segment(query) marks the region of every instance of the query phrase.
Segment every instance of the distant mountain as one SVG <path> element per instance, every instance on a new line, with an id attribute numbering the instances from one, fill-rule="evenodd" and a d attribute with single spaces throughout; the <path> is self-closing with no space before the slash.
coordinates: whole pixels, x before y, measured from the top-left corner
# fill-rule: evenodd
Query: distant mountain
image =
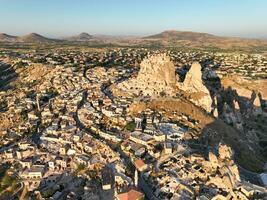
<path id="1" fill-rule="evenodd" d="M 18 38 L 19 43 L 20 42 L 31 43 L 39 43 L 46 42 L 44 43 L 49 42 L 54 42 L 58 40 L 47 38 L 45 37 L 36 33 L 31 33 L 29 34 Z"/>
<path id="2" fill-rule="evenodd" d="M 211 39 L 220 38 L 216 36 L 211 34 L 205 33 L 192 32 L 186 31 L 176 31 L 172 30 L 170 31 L 165 31 L 161 33 L 145 37 L 142 39 L 157 39 L 174 40 L 187 40 L 194 41 L 206 39 Z"/>
<path id="3" fill-rule="evenodd" d="M 171 30 L 173 31 L 165 31 L 161 33 L 141 38 L 146 45 L 169 46 L 184 47 L 207 47 L 226 48 L 224 49 L 228 48 L 239 47 L 237 48 L 247 47 L 251 48 L 258 47 L 267 46 L 267 40 L 252 39 L 233 37 L 224 37 L 212 35 L 213 34 L 195 32 L 183 31 L 175 31 Z"/>
<path id="4" fill-rule="evenodd" d="M 93 36 L 87 33 L 80 33 L 79 35 L 70 37 L 69 38 L 65 38 L 65 40 L 72 41 L 86 41 L 90 40 L 94 38 Z"/>
<path id="5" fill-rule="evenodd" d="M 16 36 L 9 35 L 4 33 L 0 33 L 0 41 L 5 42 L 15 42 L 16 41 L 18 37 Z"/>
<path id="6" fill-rule="evenodd" d="M 218 36 L 206 33 L 193 32 L 187 31 L 178 31 L 173 30 L 169 31 L 165 31 L 161 33 L 149 36 L 143 37 L 121 36 L 95 35 L 93 36 L 87 33 L 82 33 L 78 35 L 62 39 L 62 40 L 57 39 L 53 39 L 45 37 L 36 33 L 32 33 L 21 37 L 13 36 L 5 34 L 4 33 L 0 34 L 0 42 L 36 43 L 40 43 L 73 42 L 86 43 L 90 42 L 90 44 L 94 45 L 133 46 L 156 47 L 171 47 L 194 48 L 198 48 L 209 49 L 213 48 L 230 49 L 230 48 L 235 49 L 267 49 L 267 40 L 254 39 L 250 39 L 234 37 L 226 37 Z"/>

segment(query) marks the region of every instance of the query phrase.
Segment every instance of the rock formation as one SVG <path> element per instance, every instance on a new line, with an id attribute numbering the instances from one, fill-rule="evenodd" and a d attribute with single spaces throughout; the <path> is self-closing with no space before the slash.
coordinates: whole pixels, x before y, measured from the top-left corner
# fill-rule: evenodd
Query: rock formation
<path id="1" fill-rule="evenodd" d="M 203 87 L 202 78 L 201 65 L 198 63 L 193 63 L 189 71 L 187 72 L 186 77 L 183 83 L 183 89 L 191 93 L 198 92 L 203 90 L 204 92 L 208 89 L 204 88 Z"/>
<path id="2" fill-rule="evenodd" d="M 253 90 L 252 92 L 250 102 L 251 100 L 251 106 L 252 114 L 256 115 L 261 114 L 262 114 L 262 108 L 260 98 L 260 93 L 257 94 L 256 91 Z"/>
<path id="3" fill-rule="evenodd" d="M 233 159 L 233 150 L 228 146 L 224 144 L 220 143 L 217 148 L 217 157 L 213 152 L 209 152 L 209 162 L 207 163 L 213 170 L 217 170 L 218 172 L 219 173 L 214 176 L 210 176 L 209 179 L 206 184 L 208 185 L 212 185 L 214 184 L 219 188 L 229 191 L 235 188 L 239 185 L 241 180 L 239 175 L 239 171 L 237 166 L 232 159 Z"/>
<path id="4" fill-rule="evenodd" d="M 150 56 L 146 59 L 145 59 L 141 62 L 140 67 L 141 67 L 137 77 L 137 80 L 141 82 L 152 83 L 168 86 L 170 86 L 176 84 L 175 67 L 173 63 L 167 55 L 165 54 L 154 55 Z"/>
<path id="5" fill-rule="evenodd" d="M 201 65 L 198 63 L 193 63 L 190 69 L 186 75 L 184 82 L 180 85 L 180 89 L 184 91 L 189 94 L 189 97 L 192 102 L 199 106 L 203 108 L 208 112 L 210 112 L 212 107 L 212 100 L 209 91 L 205 85 L 203 83 L 202 78 Z"/>
<path id="6" fill-rule="evenodd" d="M 118 90 L 125 93 L 129 93 L 137 95 L 161 96 L 172 96 L 174 93 L 177 80 L 175 73 L 175 67 L 170 58 L 170 57 L 165 54 L 157 54 L 155 55 L 151 55 L 142 61 L 140 65 L 140 70 L 136 78 L 133 78 L 127 81 L 118 84 L 116 88 L 113 89 L 113 92 L 118 92 L 115 90 Z"/>
<path id="7" fill-rule="evenodd" d="M 186 75 L 186 77 L 183 83 L 178 83 L 178 79 L 175 72 L 175 67 L 169 56 L 165 54 L 158 54 L 154 55 L 150 55 L 140 63 L 140 70 L 136 78 L 134 77 L 126 81 L 120 83 L 112 87 L 112 91 L 115 96 L 122 96 L 126 95 L 137 96 L 143 95 L 144 96 L 158 97 L 169 96 L 169 97 L 174 96 L 179 92 L 179 88 L 183 91 L 186 97 L 196 105 L 201 107 L 207 111 L 207 112 L 211 112 L 212 108 L 212 100 L 209 91 L 202 81 L 202 77 L 201 66 L 199 63 L 194 63 L 189 71 Z"/>
<path id="8" fill-rule="evenodd" d="M 229 88 L 220 91 L 217 95 L 218 104 L 217 105 L 219 112 L 220 110 L 219 114 L 220 116 L 225 115 L 225 110 L 221 109 L 226 106 L 225 105 L 229 106 L 228 113 L 230 112 L 238 114 L 247 117 L 254 115 L 262 114 L 262 107 L 261 94 L 253 90 L 251 94 L 250 98 L 244 97 L 239 95 L 236 90 L 231 88 L 232 87 L 227 87 Z"/>

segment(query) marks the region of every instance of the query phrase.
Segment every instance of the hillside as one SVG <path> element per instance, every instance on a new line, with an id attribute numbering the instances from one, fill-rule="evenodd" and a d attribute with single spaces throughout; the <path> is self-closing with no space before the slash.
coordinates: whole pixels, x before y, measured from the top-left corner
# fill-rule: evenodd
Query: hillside
<path id="1" fill-rule="evenodd" d="M 78 35 L 66 38 L 65 39 L 65 40 L 72 41 L 87 41 L 93 39 L 93 36 L 87 33 L 81 33 Z"/>
<path id="2" fill-rule="evenodd" d="M 0 42 L 13 43 L 45 43 L 56 42 L 60 42 L 60 40 L 48 38 L 36 33 L 32 33 L 22 36 L 13 36 L 3 33 L 1 33 L 0 36 Z"/>
<path id="3" fill-rule="evenodd" d="M 148 44 L 156 44 L 160 46 L 169 46 L 192 47 L 209 47 L 224 48 L 224 49 L 236 47 L 263 47 L 267 48 L 267 41 L 265 40 L 256 39 L 252 39 L 233 37 L 226 37 L 216 36 L 211 34 L 205 33 L 192 32 L 184 31 L 164 31 L 164 32 L 157 34 L 141 38 Z"/>
<path id="4" fill-rule="evenodd" d="M 19 37 L 10 35 L 4 33 L 0 33 L 0 41 L 8 42 L 12 42 L 17 40 L 16 39 Z"/>
<path id="5" fill-rule="evenodd" d="M 29 43 L 33 43 L 46 42 L 52 42 L 56 40 L 48 38 L 47 38 L 43 36 L 36 33 L 31 33 L 29 34 L 18 38 L 18 41 Z"/>
<path id="6" fill-rule="evenodd" d="M 204 39 L 212 39 L 219 38 L 219 37 L 206 33 L 191 32 L 187 31 L 164 31 L 164 32 L 157 34 L 145 37 L 142 39 L 158 39 L 175 40 L 185 40 L 196 41 Z"/>
<path id="7" fill-rule="evenodd" d="M 211 49 L 216 48 L 225 49 L 258 50 L 267 51 L 267 40 L 254 39 L 250 39 L 234 37 L 223 37 L 214 35 L 207 33 L 203 33 L 184 31 L 171 31 L 165 31 L 161 33 L 149 36 L 144 37 L 122 36 L 95 35 L 91 35 L 87 33 L 81 33 L 78 35 L 62 39 L 54 39 L 48 38 L 36 33 L 32 33 L 24 36 L 13 36 L 5 34 L 4 33 L 0 34 L 0 42 L 7 43 L 42 43 L 57 43 L 61 44 L 63 42 L 69 43 L 76 42 L 80 44 L 84 43 L 85 44 L 89 42 L 93 45 L 134 46 L 159 47 L 167 47 L 190 48 L 196 48 Z"/>

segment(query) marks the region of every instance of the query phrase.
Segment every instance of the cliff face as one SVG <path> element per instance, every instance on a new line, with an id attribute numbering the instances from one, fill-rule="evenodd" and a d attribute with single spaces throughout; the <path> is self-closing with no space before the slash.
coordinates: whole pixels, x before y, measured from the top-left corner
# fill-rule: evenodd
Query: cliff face
<path id="1" fill-rule="evenodd" d="M 202 107 L 204 109 L 208 112 L 210 112 L 211 111 L 212 101 L 209 91 L 205 85 L 203 83 L 202 78 L 201 65 L 198 63 L 193 63 L 190 69 L 186 75 L 184 82 L 179 85 L 179 88 L 185 92 L 187 95 L 188 93 L 189 98 L 192 102 L 198 106 Z"/>

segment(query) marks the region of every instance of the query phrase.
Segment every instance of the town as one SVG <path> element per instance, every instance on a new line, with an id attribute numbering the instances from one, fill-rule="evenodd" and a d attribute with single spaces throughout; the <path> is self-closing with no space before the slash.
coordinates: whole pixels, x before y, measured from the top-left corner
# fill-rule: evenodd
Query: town
<path id="1" fill-rule="evenodd" d="M 251 106 L 259 106 L 243 112 L 235 118 L 232 114 L 230 103 L 221 110 L 212 106 L 212 98 L 201 102 L 193 99 L 192 95 L 186 93 L 190 88 L 188 74 L 192 74 L 193 80 L 198 79 L 196 73 L 200 74 L 201 90 L 216 94 L 217 89 L 204 86 L 201 79 L 213 86 L 227 77 L 243 77 L 243 81 L 260 81 L 267 78 L 267 57 L 257 54 L 214 52 L 191 50 L 186 51 L 172 50 L 165 51 L 142 48 L 109 48 L 84 51 L 58 49 L 49 53 L 34 51 L 23 52 L 8 50 L 0 52 L 0 119 L 0 145 L 1 174 L 0 195 L 1 199 L 105 199 L 152 199 L 210 199 L 214 200 L 239 199 L 262 199 L 267 196 L 267 167 L 266 163 L 250 166 L 246 167 L 243 160 L 236 162 L 237 150 L 222 138 L 217 144 L 204 137 L 219 134 L 205 124 L 212 124 L 213 118 L 221 117 L 225 122 L 218 122 L 221 127 L 225 127 L 230 132 L 235 130 L 246 132 L 249 124 L 245 122 L 255 116 L 260 120 L 267 121 L 267 103 L 262 94 L 255 93 Z M 162 80 L 158 76 L 153 86 L 153 91 L 149 90 L 154 74 L 148 77 L 149 65 L 166 67 L 165 62 L 172 62 L 173 80 L 168 73 Z M 176 94 L 176 86 L 171 86 L 174 80 L 183 81 L 184 85 L 180 86 L 182 97 Z M 259 151 L 266 155 L 266 146 L 262 145 L 266 136 L 259 136 Z M 169 84 L 165 77 L 172 79 Z M 249 140 L 253 146 L 255 141 Z M 194 62 L 200 62 L 199 67 Z M 173 90 L 172 95 L 167 93 Z M 254 134 L 258 131 L 255 127 Z M 165 93 L 164 88 L 168 88 Z"/>

